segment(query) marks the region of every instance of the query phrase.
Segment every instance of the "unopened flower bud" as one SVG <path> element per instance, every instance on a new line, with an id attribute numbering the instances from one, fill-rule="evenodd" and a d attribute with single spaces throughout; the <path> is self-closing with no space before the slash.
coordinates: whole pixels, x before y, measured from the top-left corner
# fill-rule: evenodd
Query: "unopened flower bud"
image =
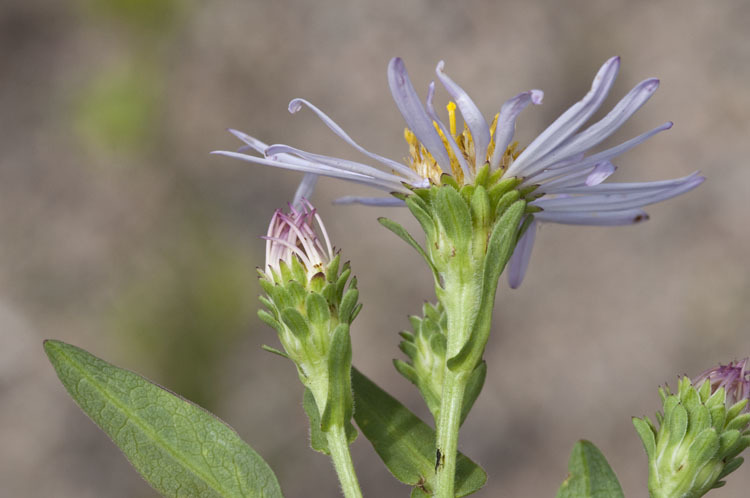
<path id="1" fill-rule="evenodd" d="M 647 417 L 632 419 L 645 448 L 649 459 L 649 488 L 652 498 L 680 497 L 685 498 L 699 498 L 710 490 L 725 485 L 722 479 L 740 466 L 744 459 L 738 455 L 750 445 L 750 412 L 748 405 L 750 394 L 750 373 L 747 369 L 749 359 L 708 370 L 691 381 L 687 376 L 680 379 L 677 393 L 672 393 L 668 387 L 660 388 L 659 392 L 663 402 L 663 413 L 657 413 L 658 429 Z"/>
<path id="2" fill-rule="evenodd" d="M 299 209 L 290 206 L 289 213 L 278 210 L 274 213 L 266 237 L 266 262 L 264 270 L 259 270 L 260 282 L 267 295 L 260 298 L 267 310 L 259 310 L 259 317 L 277 331 L 284 352 L 266 348 L 290 359 L 295 363 L 301 381 L 313 394 L 324 428 L 333 424 L 349 424 L 352 412 L 352 398 L 350 382 L 351 354 L 349 326 L 360 310 L 355 278 L 349 279 L 351 272 L 348 263 L 341 265 L 339 254 L 334 252 L 324 226 L 312 205 L 303 199 Z"/>

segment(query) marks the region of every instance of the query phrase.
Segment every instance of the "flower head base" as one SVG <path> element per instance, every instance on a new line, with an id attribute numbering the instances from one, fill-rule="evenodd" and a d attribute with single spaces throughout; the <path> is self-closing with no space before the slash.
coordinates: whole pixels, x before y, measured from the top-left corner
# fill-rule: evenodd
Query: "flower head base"
<path id="1" fill-rule="evenodd" d="M 699 498 L 712 489 L 726 484 L 722 479 L 735 470 L 743 463 L 743 458 L 738 455 L 750 445 L 750 414 L 747 410 L 748 398 L 746 364 L 746 359 L 736 365 L 732 364 L 704 372 L 693 382 L 687 377 L 681 378 L 677 393 L 672 393 L 668 387 L 659 388 L 659 392 L 663 402 L 663 413 L 657 413 L 658 430 L 648 417 L 632 419 L 645 448 L 649 459 L 649 490 L 653 498 L 681 497 L 686 498 Z"/>
<path id="2" fill-rule="evenodd" d="M 279 209 L 274 212 L 266 236 L 266 275 L 273 279 L 281 276 L 283 266 L 287 268 L 301 267 L 307 273 L 307 280 L 311 280 L 317 274 L 324 273 L 326 267 L 334 257 L 333 250 L 328 235 L 322 222 L 315 209 L 307 200 L 303 198 L 298 209 L 290 204 L 288 214 Z M 319 237 L 314 225 L 317 224 L 323 240 Z"/>
<path id="3" fill-rule="evenodd" d="M 303 99 L 293 99 L 288 110 L 294 114 L 306 105 L 336 134 L 379 166 L 311 153 L 284 144 L 268 145 L 237 130 L 230 131 L 246 144 L 239 152 L 219 151 L 215 153 L 260 164 L 305 172 L 307 178 L 297 195 L 310 195 L 315 175 L 325 175 L 367 185 L 394 194 L 409 195 L 422 188 L 444 184 L 448 175 L 458 187 L 474 185 L 484 166 L 501 179 L 517 180 L 516 187 L 535 211 L 522 220 L 527 226 L 510 263 L 509 280 L 512 287 L 520 285 L 529 261 L 538 222 L 607 226 L 632 224 L 648 219 L 643 207 L 685 193 L 702 183 L 704 178 L 696 173 L 682 178 L 664 181 L 608 184 L 603 183 L 616 169 L 611 161 L 621 154 L 671 126 L 668 122 L 611 148 L 595 151 L 598 146 L 622 126 L 656 91 L 660 82 L 652 77 L 636 85 L 604 118 L 580 131 L 605 100 L 616 78 L 620 63 L 619 57 L 613 57 L 604 63 L 595 77 L 589 92 L 565 112 L 523 149 L 512 143 L 517 117 L 530 104 L 541 104 L 544 93 L 539 90 L 525 91 L 505 101 L 490 125 L 468 94 L 445 73 L 443 61 L 437 64 L 436 76 L 453 100 L 447 105 L 448 125 L 440 118 L 433 104 L 435 82 L 430 83 L 424 105 L 411 82 L 401 58 L 393 58 L 388 65 L 388 80 L 393 98 L 407 125 L 405 136 L 410 150 L 406 165 L 366 150 L 320 109 Z M 403 205 L 403 198 L 347 196 L 338 200 L 342 203 L 359 203 L 371 205 Z M 460 110 L 464 123 L 459 131 L 456 123 L 456 109 Z M 258 154 L 245 154 L 246 149 Z"/>

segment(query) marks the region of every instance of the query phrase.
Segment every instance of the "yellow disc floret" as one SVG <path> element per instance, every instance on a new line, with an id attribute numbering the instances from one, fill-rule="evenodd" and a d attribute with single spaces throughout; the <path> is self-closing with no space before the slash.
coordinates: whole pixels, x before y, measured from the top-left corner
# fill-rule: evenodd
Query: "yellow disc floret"
<path id="1" fill-rule="evenodd" d="M 409 156 L 406 161 L 410 168 L 422 177 L 437 185 L 441 184 L 440 178 L 443 172 L 435 159 L 419 141 L 411 129 L 405 128 L 404 137 L 409 147 Z M 464 161 L 474 176 L 483 164 L 476 165 L 474 142 L 469 127 L 465 123 L 461 134 L 457 133 L 456 116 L 456 104 L 452 101 L 447 104 L 449 132 L 458 147 Z M 442 141 L 451 161 L 451 174 L 459 185 L 465 184 L 464 172 L 451 144 L 437 123 L 433 121 L 434 126 Z M 520 153 L 517 149 L 518 143 L 514 141 L 507 149 L 501 159 L 499 168 L 505 170 Z M 489 162 L 495 147 L 494 138 L 498 120 L 499 114 L 496 114 L 490 128 L 491 138 L 485 162 Z"/>

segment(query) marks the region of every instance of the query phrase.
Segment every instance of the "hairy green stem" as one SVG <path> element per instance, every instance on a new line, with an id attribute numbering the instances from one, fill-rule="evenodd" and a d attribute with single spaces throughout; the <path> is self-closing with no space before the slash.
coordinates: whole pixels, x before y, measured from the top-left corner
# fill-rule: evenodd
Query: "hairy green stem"
<path id="1" fill-rule="evenodd" d="M 455 373 L 446 368 L 439 417 L 437 422 L 436 459 L 436 491 L 434 496 L 440 498 L 455 498 L 455 476 L 460 422 L 467 375 Z"/>
<path id="2" fill-rule="evenodd" d="M 436 485 L 435 496 L 441 498 L 454 498 L 455 476 L 459 431 L 463 402 L 466 386 L 471 370 L 462 369 L 454 372 L 445 363 L 443 367 L 443 386 L 440 409 L 436 425 Z M 446 359 L 450 359 L 458 353 L 471 335 L 472 322 L 479 299 L 479 290 L 471 278 L 471 272 L 457 272 L 446 277 L 446 289 L 441 297 L 448 316 Z"/>
<path id="3" fill-rule="evenodd" d="M 349 444 L 344 426 L 339 425 L 332 425 L 327 433 L 328 444 L 333 463 L 339 479 L 343 494 L 347 498 L 362 498 L 362 495 L 349 450 Z"/>

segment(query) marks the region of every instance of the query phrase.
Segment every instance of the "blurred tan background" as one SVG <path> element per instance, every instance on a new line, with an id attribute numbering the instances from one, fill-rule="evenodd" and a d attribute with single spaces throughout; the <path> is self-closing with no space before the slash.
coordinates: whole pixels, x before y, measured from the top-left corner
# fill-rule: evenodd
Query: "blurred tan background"
<path id="1" fill-rule="evenodd" d="M 338 485 L 327 458 L 308 449 L 300 387 L 291 364 L 260 350 L 261 343 L 276 345 L 274 334 L 255 317 L 259 290 L 253 268 L 263 263 L 263 234 L 272 211 L 290 199 L 300 176 L 208 155 L 209 150 L 240 146 L 224 128 L 237 127 L 270 143 L 283 142 L 321 153 L 359 158 L 308 111 L 292 117 L 285 109 L 291 97 L 304 97 L 321 107 L 367 148 L 397 159 L 404 156 L 403 122 L 389 95 L 385 71 L 390 56 L 402 55 L 422 96 L 439 59 L 490 118 L 505 99 L 531 87 L 545 90 L 545 105 L 524 112 L 516 134 L 523 145 L 586 92 L 599 65 L 611 55 L 622 55 L 623 64 L 608 107 L 646 76 L 661 77 L 661 90 L 615 137 L 621 141 L 670 119 L 676 126 L 618 160 L 617 180 L 659 180 L 703 171 L 709 180 L 695 192 L 649 209 L 653 219 L 642 226 L 622 228 L 543 226 L 525 283 L 515 292 L 501 282 L 494 331 L 486 352 L 490 377 L 462 433 L 461 448 L 485 467 L 491 479 L 477 497 L 552 497 L 565 476 L 568 453 L 577 438 L 591 439 L 604 451 L 630 497 L 645 497 L 646 461 L 629 417 L 657 411 L 659 384 L 750 354 L 750 231 L 747 220 L 750 210 L 750 3 L 743 0 L 586 1 L 336 1 L 38 0 L 9 0 L 0 9 L 0 495 L 30 497 L 154 497 L 112 443 L 72 404 L 42 352 L 41 339 L 54 338 L 77 344 L 118 365 L 133 369 L 207 407 L 232 425 L 273 466 L 287 497 L 337 497 Z M 324 179 L 314 198 L 334 240 L 358 275 L 364 308 L 353 329 L 355 364 L 419 413 L 426 415 L 416 391 L 391 367 L 400 331 L 433 293 L 426 268 L 415 254 L 375 221 L 384 214 L 415 228 L 405 210 L 331 206 L 334 197 L 365 190 Z M 408 496 L 408 489 L 394 482 L 361 435 L 352 449 L 366 496 Z M 750 465 L 744 465 L 714 497 L 745 497 L 750 483 Z"/>

